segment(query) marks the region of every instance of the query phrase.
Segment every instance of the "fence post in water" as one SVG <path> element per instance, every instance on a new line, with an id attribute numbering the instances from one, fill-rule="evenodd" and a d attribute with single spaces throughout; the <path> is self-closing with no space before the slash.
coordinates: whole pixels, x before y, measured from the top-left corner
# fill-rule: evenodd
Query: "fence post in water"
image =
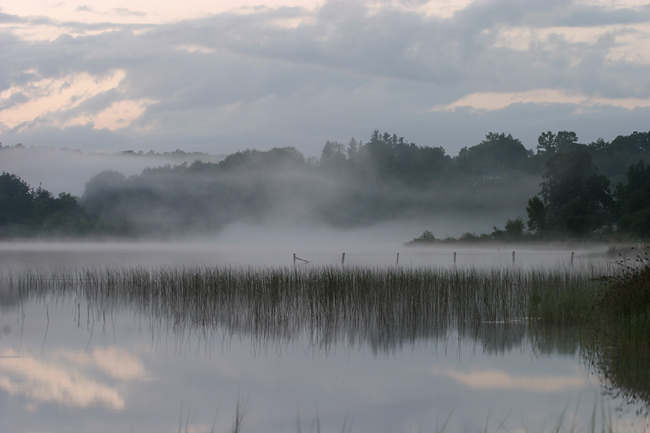
<path id="1" fill-rule="evenodd" d="M 457 254 L 455 251 L 453 254 L 453 262 L 455 266 L 456 264 L 456 260 Z"/>
<path id="2" fill-rule="evenodd" d="M 571 259 L 570 263 L 572 267 L 574 263 L 574 252 L 571 252 Z"/>
<path id="3" fill-rule="evenodd" d="M 515 251 L 513 251 L 512 254 L 512 262 L 514 266 L 515 263 Z"/>
<path id="4" fill-rule="evenodd" d="M 345 256 L 345 252 L 342 253 L 341 265 L 344 266 Z"/>
<path id="5" fill-rule="evenodd" d="M 400 265 L 399 264 L 399 252 L 397 253 L 396 262 L 396 266 Z"/>

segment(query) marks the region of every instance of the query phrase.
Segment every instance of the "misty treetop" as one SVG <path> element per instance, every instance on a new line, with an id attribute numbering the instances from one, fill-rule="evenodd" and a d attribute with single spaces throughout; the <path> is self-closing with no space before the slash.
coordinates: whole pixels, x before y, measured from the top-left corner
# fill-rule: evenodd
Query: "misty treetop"
<path id="1" fill-rule="evenodd" d="M 98 223 L 88 216 L 80 205 L 77 198 L 67 193 L 60 193 L 56 198 L 48 191 L 40 187 L 32 188 L 18 176 L 4 172 L 0 176 L 0 238 L 13 237 L 25 237 L 49 235 L 72 236 L 91 234 L 99 229 Z"/>
<path id="2" fill-rule="evenodd" d="M 544 132 L 540 136 L 535 150 L 526 148 L 521 141 L 509 134 L 489 132 L 479 144 L 463 148 L 456 157 L 447 155 L 443 146 L 421 146 L 396 135 L 375 130 L 366 142 L 352 138 L 345 144 L 327 140 L 319 158 L 306 158 L 294 147 L 239 151 L 215 162 L 201 161 L 147 168 L 138 175 L 128 177 L 117 171 L 104 171 L 90 179 L 80 200 L 70 196 L 48 197 L 48 193 L 22 185 L 24 193 L 11 196 L 7 209 L 31 207 L 27 214 L 3 213 L 2 226 L 6 233 L 17 233 L 16 227 L 38 227 L 42 231 L 55 220 L 51 215 L 73 215 L 72 211 L 53 210 L 58 206 L 74 202 L 79 221 L 86 221 L 88 229 L 78 229 L 79 233 L 96 230 L 129 236 L 172 236 L 178 234 L 219 230 L 231 223 L 275 221 L 326 224 L 341 227 L 361 226 L 399 218 L 448 219 L 499 221 L 509 218 L 504 231 L 494 227 L 491 238 L 514 239 L 524 232 L 524 219 L 510 217 L 527 213 L 527 236 L 583 236 L 607 228 L 637 236 L 647 236 L 650 204 L 649 174 L 650 134 L 637 132 L 606 142 L 602 140 L 582 145 L 572 131 Z"/>

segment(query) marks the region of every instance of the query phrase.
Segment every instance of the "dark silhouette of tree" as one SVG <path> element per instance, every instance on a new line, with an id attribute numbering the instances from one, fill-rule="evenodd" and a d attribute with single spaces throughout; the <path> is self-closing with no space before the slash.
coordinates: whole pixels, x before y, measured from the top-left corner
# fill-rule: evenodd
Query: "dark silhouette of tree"
<path id="1" fill-rule="evenodd" d="M 650 164 L 650 132 L 635 132 L 627 136 L 619 135 L 610 143 L 600 139 L 587 145 L 587 150 L 594 158 L 594 164 L 597 166 L 600 173 L 610 178 L 613 184 L 624 183 L 628 167 L 642 160 Z"/>
<path id="2" fill-rule="evenodd" d="M 0 176 L 0 225 L 27 223 L 31 217 L 33 206 L 33 197 L 29 185 L 19 177 L 13 174 L 3 172 Z"/>
<path id="3" fill-rule="evenodd" d="M 546 211 L 545 206 L 542 200 L 537 195 L 528 200 L 528 204 L 526 208 L 528 219 L 527 223 L 529 231 L 533 231 L 537 233 L 542 233 L 546 228 Z"/>
<path id="4" fill-rule="evenodd" d="M 0 236 L 17 236 L 24 237 L 44 235 L 80 235 L 87 234 L 92 227 L 93 221 L 89 219 L 78 202 L 77 198 L 67 193 L 60 193 L 56 198 L 47 190 L 41 187 L 32 188 L 18 176 L 3 172 L 0 178 Z"/>
<path id="5" fill-rule="evenodd" d="M 505 224 L 504 228 L 506 237 L 510 239 L 518 239 L 522 237 L 524 232 L 525 226 L 525 222 L 524 224 L 522 217 L 518 217 L 513 220 L 508 219 Z"/>
<path id="6" fill-rule="evenodd" d="M 522 170 L 527 168 L 527 163 L 530 156 L 529 150 L 525 148 L 519 139 L 514 138 L 511 134 L 497 133 L 490 132 L 486 135 L 484 140 L 479 144 L 469 148 L 465 147 L 461 149 L 457 158 L 457 164 L 460 169 L 467 173 L 480 174 L 480 170 L 491 169 L 497 169 L 508 170 L 517 169 Z"/>
<path id="7" fill-rule="evenodd" d="M 544 203 L 548 228 L 555 231 L 572 235 L 584 235 L 608 223 L 612 208 L 612 199 L 609 189 L 609 180 L 605 177 L 597 174 L 597 170 L 592 162 L 592 158 L 588 153 L 580 151 L 558 152 L 546 161 L 546 172 L 543 177 L 541 193 Z"/>
<path id="8" fill-rule="evenodd" d="M 550 130 L 541 134 L 538 138 L 538 142 L 537 149 L 538 153 L 543 153 L 549 156 L 559 151 L 571 150 L 571 146 L 577 142 L 578 138 L 575 132 L 569 131 L 560 131 L 556 134 L 552 133 Z"/>
<path id="9" fill-rule="evenodd" d="M 321 166 L 326 168 L 333 169 L 342 167 L 345 163 L 347 159 L 343 144 L 333 141 L 328 140 L 324 146 L 321 154 L 320 161 Z"/>
<path id="10" fill-rule="evenodd" d="M 645 164 L 642 160 L 637 163 L 629 167 L 627 174 L 627 185 L 618 184 L 615 195 L 619 208 L 620 216 L 618 220 L 618 228 L 622 231 L 645 239 L 650 238 L 650 165 Z"/>

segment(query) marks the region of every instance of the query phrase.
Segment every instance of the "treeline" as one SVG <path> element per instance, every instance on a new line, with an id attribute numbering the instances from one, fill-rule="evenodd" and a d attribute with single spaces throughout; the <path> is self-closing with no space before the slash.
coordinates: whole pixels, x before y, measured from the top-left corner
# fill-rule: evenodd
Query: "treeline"
<path id="1" fill-rule="evenodd" d="M 576 238 L 595 235 L 610 236 L 615 233 L 637 239 L 650 239 L 650 166 L 645 161 L 650 151 L 650 133 L 634 133 L 629 136 L 620 136 L 610 144 L 600 140 L 589 145 L 573 144 L 578 140 L 574 133 L 563 132 L 556 134 L 550 132 L 540 135 L 536 158 L 543 160 L 545 169 L 538 194 L 529 199 L 526 208 L 527 222 L 520 217 L 506 220 L 504 230 L 494 226 L 492 233 L 479 235 L 467 232 L 459 238 L 448 238 L 441 241 L 516 240 Z M 426 231 L 419 237 L 414 239 L 411 244 L 439 242 L 431 231 Z M 623 175 L 617 171 L 634 159 L 638 160 L 627 167 L 624 181 L 617 183 L 611 191 L 612 179 L 620 179 Z M 600 174 L 598 162 L 610 177 Z"/>
<path id="2" fill-rule="evenodd" d="M 489 134 L 483 142 L 452 159 L 442 147 L 419 146 L 394 135 L 374 131 L 367 143 L 351 139 L 347 145 L 329 141 L 325 144 L 320 157 L 307 159 L 294 147 L 275 148 L 267 151 L 249 150 L 233 153 L 217 163 L 200 162 L 146 169 L 138 176 L 127 177 L 114 171 L 100 173 L 87 183 L 82 203 L 91 214 L 130 228 L 134 234 L 159 235 L 217 230 L 231 223 L 259 223 L 280 221 L 301 224 L 323 224 L 339 227 L 357 227 L 400 218 L 419 218 L 433 216 L 469 219 L 480 212 L 487 219 L 523 208 L 527 199 L 539 183 L 539 175 L 528 161 L 530 156 L 519 140 L 504 134 Z"/>
<path id="3" fill-rule="evenodd" d="M 3 172 L 0 176 L 0 238 L 30 237 L 39 236 L 78 236 L 95 235 L 99 233 L 114 233 L 118 232 L 108 222 L 102 221 L 95 216 L 88 215 L 80 204 L 78 198 L 66 193 L 60 193 L 57 198 L 40 186 L 35 188 L 31 187 L 19 177 L 13 174 Z"/>
<path id="4" fill-rule="evenodd" d="M 168 236 L 218 230 L 231 223 L 279 221 L 327 224 L 338 227 L 362 226 L 399 218 L 454 218 L 472 221 L 502 221 L 507 216 L 521 216 L 527 210 L 528 219 L 509 219 L 503 231 L 495 227 L 491 237 L 511 238 L 531 235 L 549 238 L 561 236 L 586 236 L 603 230 L 647 237 L 649 198 L 647 165 L 650 152 L 650 132 L 620 136 L 611 142 L 601 140 L 581 145 L 575 133 L 567 131 L 541 133 L 535 150 L 527 148 L 510 134 L 490 133 L 477 145 L 463 148 L 455 158 L 447 155 L 443 147 L 420 146 L 394 134 L 374 132 L 366 143 L 352 138 L 347 144 L 326 141 L 319 158 L 306 158 L 293 147 L 275 148 L 267 151 L 247 150 L 229 155 L 219 162 L 196 162 L 146 169 L 140 175 L 127 177 L 116 171 L 105 171 L 88 180 L 82 199 L 74 198 L 77 220 L 69 212 L 68 232 L 84 234 L 95 232 L 125 236 Z M 40 220 L 30 213 L 5 217 L 0 223 L 2 233 L 27 233 L 26 227 L 34 227 L 39 234 L 57 226 L 49 221 L 56 211 Z M 27 186 L 33 200 L 37 194 Z"/>

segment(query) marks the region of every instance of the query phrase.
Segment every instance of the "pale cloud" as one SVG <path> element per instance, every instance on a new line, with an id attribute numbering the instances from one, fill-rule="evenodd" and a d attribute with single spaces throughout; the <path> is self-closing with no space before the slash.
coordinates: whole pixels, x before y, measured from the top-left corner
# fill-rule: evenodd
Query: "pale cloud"
<path id="1" fill-rule="evenodd" d="M 200 53 L 204 54 L 213 53 L 215 50 L 212 48 L 203 45 L 195 44 L 182 44 L 175 46 L 175 49 L 189 52 L 190 53 Z"/>
<path id="2" fill-rule="evenodd" d="M 82 351 L 57 351 L 49 359 L 38 358 L 32 355 L 9 349 L 0 352 L 0 388 L 12 394 L 25 396 L 29 399 L 44 402 L 54 402 L 71 406 L 86 407 L 93 405 L 102 405 L 115 410 L 125 409 L 125 398 L 120 386 L 104 384 L 94 377 L 92 370 L 99 370 L 118 383 L 147 380 L 146 370 L 142 361 L 128 351 L 114 346 L 108 347 L 96 347 L 89 353 Z"/>
<path id="3" fill-rule="evenodd" d="M 605 106 L 618 107 L 630 110 L 637 108 L 650 107 L 650 98 L 608 98 L 596 96 L 590 96 L 565 90 L 541 89 L 522 92 L 478 92 L 470 94 L 452 103 L 432 107 L 430 111 L 454 111 L 460 109 L 469 109 L 479 111 L 489 111 L 502 110 L 514 104 L 571 104 L 576 106 L 576 110 L 590 109 L 599 106 Z"/>
<path id="4" fill-rule="evenodd" d="M 73 110 L 92 98 L 113 89 L 117 89 L 127 73 L 122 70 L 114 70 L 100 76 L 86 73 L 81 73 L 58 78 L 38 78 L 20 85 L 15 85 L 0 93 L 0 107 L 10 105 L 5 103 L 20 95 L 20 102 L 0 110 L 0 130 L 19 127 L 37 118 L 41 125 L 64 127 L 89 123 L 93 122 L 98 129 L 105 128 L 113 130 L 130 125 L 132 121 L 140 116 L 147 106 L 155 101 L 148 99 L 115 101 L 98 112 L 78 114 Z"/>
<path id="5" fill-rule="evenodd" d="M 538 392 L 555 392 L 570 388 L 580 387 L 584 385 L 584 379 L 578 376 L 515 376 L 503 371 L 495 370 L 482 370 L 466 372 L 460 372 L 452 369 L 441 371 L 435 368 L 431 371 L 436 375 L 444 375 L 472 389 L 495 389 L 520 390 Z"/>
<path id="6" fill-rule="evenodd" d="M 425 13 L 443 18 L 450 18 L 457 12 L 465 8 L 472 3 L 472 0 L 439 0 L 437 1 L 433 1 L 423 2 L 419 9 Z"/>
<path id="7" fill-rule="evenodd" d="M 0 388 L 13 395 L 21 395 L 33 401 L 50 402 L 71 406 L 86 407 L 94 405 L 102 405 L 114 410 L 122 410 L 125 406 L 125 400 L 117 388 L 99 382 L 77 369 L 36 358 L 28 354 L 20 354 L 11 349 L 0 352 Z"/>
<path id="8" fill-rule="evenodd" d="M 105 128 L 112 131 L 127 127 L 135 120 L 143 114 L 147 107 L 156 102 L 153 100 L 143 99 L 134 101 L 132 100 L 115 102 L 105 109 L 97 113 L 86 114 L 75 117 L 63 123 L 63 127 L 92 124 L 94 128 L 99 129 Z"/>
<path id="9" fill-rule="evenodd" d="M 145 375 L 145 371 L 144 364 L 137 358 L 133 356 L 126 350 L 113 346 L 105 348 L 95 348 L 92 353 L 92 357 L 95 364 L 100 368 L 109 374 L 113 378 L 121 380 L 142 380 Z"/>
<path id="10" fill-rule="evenodd" d="M 61 22 L 74 21 L 81 21 L 94 23 L 109 22 L 137 24 L 160 24 L 201 17 L 213 14 L 249 9 L 256 10 L 261 4 L 268 8 L 287 7 L 297 7 L 313 9 L 322 5 L 325 1 L 317 0 L 188 0 L 181 2 L 173 0 L 131 0 L 127 2 L 120 0 L 106 0 L 97 5 L 89 6 L 87 0 L 78 1 L 70 0 L 56 4 L 48 0 L 27 0 L 3 4 L 3 13 L 30 17 L 45 16 Z"/>
<path id="11" fill-rule="evenodd" d="M 113 379 L 125 381 L 141 381 L 146 379 L 146 371 L 144 365 L 141 360 L 126 350 L 115 346 L 97 347 L 92 350 L 90 354 L 84 352 L 74 351 L 61 352 L 56 355 L 57 358 L 64 359 L 67 365 L 71 363 L 83 368 L 95 367 L 107 374 Z"/>
<path id="12" fill-rule="evenodd" d="M 621 61 L 644 64 L 650 64 L 650 24 L 642 23 L 641 24 L 619 25 L 608 25 L 593 27 L 553 27 L 535 28 L 523 26 L 503 26 L 499 28 L 493 43 L 493 47 L 510 49 L 523 52 L 537 46 L 546 46 L 550 48 L 557 43 L 558 38 L 569 44 L 596 44 L 600 38 L 611 38 L 611 44 L 603 54 L 605 59 L 613 63 Z"/>

